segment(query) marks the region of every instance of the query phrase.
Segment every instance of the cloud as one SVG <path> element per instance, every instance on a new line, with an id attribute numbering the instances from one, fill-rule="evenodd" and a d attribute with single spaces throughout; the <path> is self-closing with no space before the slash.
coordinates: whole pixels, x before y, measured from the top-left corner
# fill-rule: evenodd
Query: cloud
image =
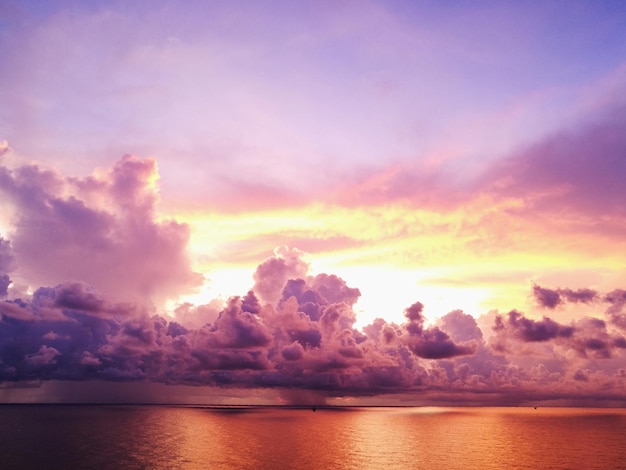
<path id="1" fill-rule="evenodd" d="M 29 365 L 38 366 L 44 366 L 54 364 L 56 361 L 56 357 L 60 355 L 59 351 L 52 347 L 42 345 L 36 353 L 30 354 L 26 356 L 26 361 Z"/>
<path id="2" fill-rule="evenodd" d="M 21 166 L 12 170 L 0 166 L 0 192 L 13 211 L 15 228 L 10 237 L 13 254 L 21 276 L 29 282 L 41 285 L 54 284 L 60 280 L 75 280 L 93 285 L 110 297 L 144 302 L 148 300 L 159 302 L 169 297 L 188 291 L 200 282 L 200 275 L 192 271 L 186 252 L 189 230 L 187 226 L 171 220 L 158 221 L 155 213 L 158 197 L 156 182 L 158 175 L 155 161 L 126 155 L 110 169 L 97 172 L 85 178 L 65 177 L 34 164 Z"/>
<path id="3" fill-rule="evenodd" d="M 8 287 L 12 282 L 8 274 L 12 269 L 14 265 L 14 256 L 13 256 L 9 241 L 0 236 L 0 298 L 8 296 Z"/>
<path id="4" fill-rule="evenodd" d="M 9 146 L 8 142 L 6 140 L 2 140 L 1 142 L 0 140 L 0 158 L 7 154 L 12 150 Z"/>
<path id="5" fill-rule="evenodd" d="M 425 329 L 423 326 L 425 320 L 422 314 L 423 306 L 419 301 L 405 310 L 405 316 L 409 320 L 405 328 L 407 335 L 402 337 L 409 348 L 413 353 L 419 357 L 430 359 L 439 359 L 472 354 L 476 351 L 476 343 L 468 342 L 461 344 L 457 344 L 450 339 L 449 335 L 444 332 L 437 327 L 433 327 Z"/>
<path id="6" fill-rule="evenodd" d="M 548 289 L 535 284 L 532 291 L 534 297 L 539 305 L 546 308 L 553 309 L 567 301 L 573 303 L 589 303 L 598 299 L 598 294 L 594 289 L 585 288 L 574 290 L 568 288 L 564 289 Z"/>
<path id="7" fill-rule="evenodd" d="M 626 329 L 626 315 L 623 308 L 626 304 L 626 292 L 622 289 L 617 289 L 605 294 L 601 294 L 595 290 L 587 288 L 573 290 L 568 288 L 562 289 L 549 289 L 534 285 L 533 288 L 533 295 L 540 306 L 552 309 L 567 302 L 572 303 L 583 303 L 587 304 L 592 302 L 608 304 L 605 314 L 609 319 L 612 324 L 621 329 Z"/>
<path id="8" fill-rule="evenodd" d="M 187 302 L 177 305 L 173 313 L 175 317 L 178 321 L 186 326 L 194 328 L 199 328 L 207 324 L 215 321 L 218 317 L 220 312 L 223 307 L 223 300 L 215 299 L 208 304 L 197 305 Z"/>
<path id="9" fill-rule="evenodd" d="M 8 288 L 12 281 L 10 279 L 8 275 L 4 274 L 0 275 L 0 297 L 4 297 L 8 295 Z"/>
<path id="10" fill-rule="evenodd" d="M 566 356 L 572 352 L 583 358 L 590 358 L 594 360 L 621 357 L 621 352 L 626 346 L 623 336 L 616 330 L 611 330 L 606 322 L 602 319 L 594 317 L 586 317 L 572 322 L 568 325 L 561 324 L 547 317 L 537 320 L 529 319 L 519 312 L 511 310 L 506 317 L 500 315 L 496 316 L 493 329 L 496 333 L 493 343 L 494 349 L 498 351 L 514 351 L 519 348 L 520 344 L 536 345 L 530 349 L 524 349 L 525 354 L 533 350 L 541 355 L 554 354 Z"/>
<path id="11" fill-rule="evenodd" d="M 139 381 L 187 385 L 211 385 L 240 388 L 273 388 L 322 396 L 365 396 L 381 394 L 407 394 L 432 400 L 451 394 L 499 394 L 502 404 L 537 397 L 624 397 L 610 384 L 617 383 L 626 346 L 624 335 L 600 318 L 586 317 L 565 325 L 546 317 L 536 320 L 517 311 L 494 315 L 493 336 L 487 341 L 474 318 L 458 310 L 447 313 L 434 325 L 426 326 L 421 302 L 416 302 L 405 309 L 405 322 L 399 325 L 378 319 L 360 331 L 355 328 L 356 315 L 352 307 L 360 292 L 334 275 L 323 274 L 285 280 L 278 304 L 262 303 L 253 290 L 241 297 L 232 297 L 216 315 L 207 313 L 202 324 L 184 326 L 174 319 L 153 315 L 139 305 L 111 302 L 93 288 L 79 282 L 38 289 L 29 300 L 6 300 L 0 303 L 0 382 L 19 384 L 50 380 L 76 381 L 99 380 L 118 382 Z M 200 314 L 202 306 L 181 305 L 186 315 Z M 622 300 L 619 292 L 613 295 L 609 308 Z M 276 282 L 275 271 L 268 268 L 267 273 Z M 609 393 L 603 387 L 613 387 Z"/>
<path id="12" fill-rule="evenodd" d="M 561 325 L 545 316 L 542 320 L 534 320 L 526 318 L 522 313 L 514 310 L 509 312 L 506 319 L 502 316 L 497 317 L 495 326 L 494 327 L 495 331 L 506 331 L 510 333 L 518 339 L 527 342 L 541 342 L 555 339 L 556 338 L 566 338 L 571 337 L 574 331 L 572 327 Z"/>
<path id="13" fill-rule="evenodd" d="M 322 274 L 303 279 L 288 279 L 283 286 L 282 299 L 276 307 L 271 304 L 261 305 L 252 290 L 243 297 L 232 297 L 214 320 L 196 328 L 184 327 L 175 321 L 149 315 L 147 311 L 131 304 L 112 303 L 92 288 L 80 283 L 69 283 L 37 290 L 29 301 L 14 300 L 0 303 L 0 342 L 0 378 L 5 381 L 18 382 L 34 379 L 82 380 L 95 378 L 114 381 L 151 380 L 156 382 L 240 386 L 300 387 L 306 390 L 328 390 L 332 393 L 368 394 L 375 390 L 409 387 L 415 373 L 422 374 L 422 367 L 413 372 L 409 366 L 423 358 L 442 358 L 470 352 L 457 345 L 439 328 L 412 330 L 423 318 L 414 317 L 406 326 L 380 325 L 381 329 L 392 328 L 396 334 L 372 339 L 354 328 L 356 316 L 352 308 L 359 294 L 358 289 L 351 288 L 338 276 Z M 301 306 L 317 313 L 310 315 L 301 310 Z"/>
<path id="14" fill-rule="evenodd" d="M 626 163 L 622 157 L 626 151 L 626 137 L 621 126 L 626 118 L 626 105 L 620 99 L 601 109 L 596 109 L 585 119 L 574 126 L 558 131 L 497 164 L 483 176 L 483 183 L 491 184 L 495 193 L 507 197 L 523 197 L 529 209 L 537 213 L 544 213 L 569 211 L 585 216 L 625 216 L 624 207 L 620 202 L 626 195 L 622 179 L 626 171 Z"/>
<path id="15" fill-rule="evenodd" d="M 610 305 L 606 312 L 612 323 L 623 330 L 626 330 L 626 314 L 624 311 L 624 307 L 626 304 L 626 290 L 620 289 L 615 289 L 604 296 L 602 299 Z"/>
<path id="16" fill-rule="evenodd" d="M 271 304 L 275 304 L 279 300 L 283 287 L 288 279 L 305 275 L 308 269 L 308 264 L 302 259 L 303 253 L 296 249 L 291 249 L 287 247 L 280 247 L 275 250 L 274 256 L 266 260 L 258 266 L 254 275 L 254 290 L 261 300 Z"/>
<path id="17" fill-rule="evenodd" d="M 399 324 L 377 319 L 359 331 L 355 308 L 362 291 L 333 273 L 310 274 L 305 254 L 296 248 L 281 247 L 257 266 L 252 288 L 227 300 L 198 305 L 183 303 L 156 315 L 151 303 L 191 290 L 199 282 L 186 253 L 188 227 L 177 222 L 159 220 L 156 162 L 127 155 L 111 166 L 84 177 L 67 177 L 34 164 L 0 168 L 0 191 L 12 210 L 14 228 L 0 244 L 0 382 L 17 386 L 48 381 L 82 382 L 88 380 L 247 388 L 272 388 L 279 391 L 292 390 L 295 396 L 368 396 L 382 394 L 410 395 L 416 398 L 497 394 L 504 404 L 537 397 L 611 397 L 626 400 L 620 384 L 626 346 L 625 294 L 618 288 L 604 295 L 592 289 L 549 288 L 533 285 L 532 294 L 541 307 L 567 309 L 571 303 L 607 307 L 601 315 L 590 315 L 566 324 L 549 317 L 535 318 L 516 310 L 490 313 L 492 330 L 481 330 L 475 318 L 459 310 L 441 313 L 433 325 L 426 322 L 421 301 L 408 305 Z M 30 284 L 30 291 L 9 289 L 10 276 Z"/>

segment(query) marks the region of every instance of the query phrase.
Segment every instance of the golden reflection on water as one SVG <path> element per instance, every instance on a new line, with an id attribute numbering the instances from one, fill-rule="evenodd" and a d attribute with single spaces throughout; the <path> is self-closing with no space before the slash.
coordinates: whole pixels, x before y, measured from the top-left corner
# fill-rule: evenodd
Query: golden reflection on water
<path id="1" fill-rule="evenodd" d="M 172 408 L 175 418 L 162 420 L 165 435 L 181 437 L 171 449 L 177 464 L 187 468 L 270 469 L 321 469 L 442 468 L 451 469 L 530 468 L 615 468 L 616 461 L 626 462 L 625 440 L 626 416 L 623 411 L 521 408 L 517 409 L 487 408 L 392 408 L 295 410 L 271 408 L 232 409 Z M 602 439 L 605 454 L 598 458 L 597 453 L 589 451 L 589 443 Z"/>
<path id="2" fill-rule="evenodd" d="M 493 469 L 511 468 L 526 469 L 593 469 L 626 468 L 626 411 L 621 409 L 503 408 L 324 408 L 318 410 L 274 408 L 136 407 L 0 407 L 0 453 L 4 458 L 1 468 L 94 468 L 155 469 L 167 468 L 254 469 Z"/>

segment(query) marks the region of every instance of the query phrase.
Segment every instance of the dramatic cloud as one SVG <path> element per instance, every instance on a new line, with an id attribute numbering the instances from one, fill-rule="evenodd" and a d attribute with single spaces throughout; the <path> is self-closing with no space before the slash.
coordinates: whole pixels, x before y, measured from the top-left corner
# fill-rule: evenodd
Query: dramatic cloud
<path id="1" fill-rule="evenodd" d="M 540 306 L 552 309 L 567 302 L 572 303 L 582 303 L 587 304 L 593 302 L 597 304 L 601 304 L 608 305 L 605 313 L 611 323 L 622 330 L 626 329 L 626 314 L 623 309 L 626 304 L 626 291 L 621 289 L 617 289 L 605 294 L 601 294 L 594 290 L 586 288 L 574 290 L 570 289 L 547 289 L 534 284 L 533 289 L 533 295 Z"/>
<path id="2" fill-rule="evenodd" d="M 625 400 L 626 271 L 619 253 L 626 253 L 626 55 L 623 42 L 626 11 L 619 3 L 587 2 L 576 8 L 559 1 L 548 7 L 538 2 L 336 2 L 294 7 L 292 2 L 211 2 L 190 0 L 187 8 L 172 8 L 171 2 L 44 2 L 3 1 L 0 10 L 0 366 L 1 388 L 62 382 L 60 388 L 88 380 L 116 383 L 211 385 L 233 389 L 269 388 L 285 399 L 310 401 L 325 396 L 392 394 L 398 399 L 484 397 L 481 402 L 586 397 Z"/>
<path id="3" fill-rule="evenodd" d="M 131 156 L 125 156 L 108 171 L 99 171 L 86 178 L 65 177 L 34 164 L 14 168 L 0 167 L 0 193 L 13 212 L 14 231 L 9 234 L 14 258 L 23 279 L 38 285 L 54 284 L 60 280 L 72 280 L 86 282 L 113 298 L 140 301 L 151 299 L 158 302 L 200 284 L 200 276 L 192 271 L 185 251 L 189 235 L 188 227 L 173 221 L 157 221 L 155 211 L 158 195 L 155 184 L 158 177 L 155 161 L 148 159 L 144 160 Z M 3 260 L 8 255 L 0 253 Z"/>
<path id="4" fill-rule="evenodd" d="M 601 318 L 585 317 L 566 326 L 547 317 L 536 321 L 517 311 L 494 315 L 493 335 L 487 342 L 475 319 L 459 310 L 444 315 L 436 325 L 427 326 L 420 301 L 405 309 L 405 322 L 399 325 L 378 319 L 360 331 L 355 328 L 356 315 L 353 308 L 360 292 L 335 275 L 321 274 L 284 280 L 279 300 L 274 304 L 260 301 L 253 289 L 242 297 L 232 297 L 218 313 L 211 307 L 182 305 L 175 310 L 180 320 L 153 315 L 136 305 L 112 302 L 84 283 L 69 283 L 37 290 L 30 299 L 5 300 L 0 305 L 0 382 L 17 385 L 49 380 L 147 381 L 172 384 L 251 388 L 266 387 L 292 391 L 292 400 L 298 400 L 296 390 L 322 397 L 409 393 L 431 399 L 462 393 L 498 395 L 503 403 L 532 398 L 582 398 L 590 393 L 599 398 L 626 399 L 617 387 L 626 339 Z M 256 284 L 264 285 L 259 274 L 264 270 L 278 286 L 273 265 L 284 269 L 285 251 L 278 250 L 275 256 L 264 261 L 257 271 Z M 626 299 L 620 291 L 606 296 L 610 309 Z M 204 315 L 206 322 L 199 325 L 195 315 Z"/>
<path id="5" fill-rule="evenodd" d="M 492 330 L 482 332 L 475 318 L 460 310 L 438 312 L 439 319 L 429 324 L 421 301 L 408 305 L 398 324 L 379 318 L 360 330 L 356 325 L 361 290 L 333 273 L 309 274 L 309 265 L 300 249 L 279 247 L 255 269 L 253 286 L 242 295 L 198 305 L 186 301 L 155 315 L 154 304 L 193 288 L 201 279 L 192 269 L 186 252 L 189 233 L 186 225 L 157 219 L 156 162 L 126 155 L 110 169 L 99 170 L 86 178 L 66 177 L 34 164 L 0 168 L 0 188 L 11 212 L 13 229 L 0 242 L 0 352 L 0 383 L 16 386 L 53 381 L 75 382 L 89 380 L 214 386 L 234 388 L 274 388 L 282 395 L 327 397 L 390 394 L 434 399 L 462 395 L 497 394 L 504 403 L 532 398 L 626 398 L 620 388 L 626 344 L 626 296 L 620 288 L 603 295 L 592 289 L 532 287 L 532 295 L 540 307 L 561 311 L 573 303 L 591 308 L 589 315 L 565 324 L 545 316 L 539 319 L 514 310 L 506 314 L 491 312 Z M 9 287 L 14 280 L 28 284 L 31 290 Z M 606 307 L 600 318 L 592 309 Z"/>
<path id="6" fill-rule="evenodd" d="M 290 249 L 287 247 L 280 247 L 275 250 L 275 255 L 258 266 L 254 276 L 255 283 L 254 290 L 263 301 L 273 304 L 277 302 L 280 297 L 283 287 L 288 279 L 305 275 L 308 269 L 308 264 L 302 260 L 302 252 L 296 249 Z"/>
<path id="7" fill-rule="evenodd" d="M 546 317 L 540 320 L 534 320 L 527 318 L 520 312 L 512 311 L 505 317 L 499 314 L 495 319 L 495 323 L 493 329 L 496 333 L 493 343 L 494 350 L 513 352 L 520 343 L 540 345 L 549 345 L 548 350 L 544 347 L 535 348 L 535 351 L 542 350 L 542 354 L 559 351 L 566 356 L 568 352 L 573 352 L 584 358 L 607 359 L 621 354 L 621 350 L 626 347 L 626 343 L 623 336 L 617 330 L 610 330 L 606 322 L 600 318 L 586 317 L 576 321 L 572 321 L 570 325 L 564 325 Z"/>
<path id="8" fill-rule="evenodd" d="M 296 250 L 281 250 L 258 266 L 254 283 L 275 297 L 275 289 L 280 288 L 280 297 L 275 304 L 260 301 L 253 289 L 243 297 L 232 297 L 218 315 L 200 326 L 192 327 L 148 313 L 135 305 L 111 302 L 84 283 L 65 283 L 52 288 L 39 288 L 29 300 L 13 299 L 0 303 L 0 376 L 3 381 L 100 379 L 107 380 L 144 380 L 181 384 L 207 384 L 224 386 L 296 388 L 324 391 L 329 395 L 370 394 L 385 391 L 410 390 L 415 383 L 423 380 L 430 361 L 475 353 L 479 336 L 457 343 L 438 327 L 425 328 L 420 303 L 407 308 L 407 323 L 399 326 L 379 321 L 370 327 L 371 336 L 354 328 L 356 317 L 353 307 L 361 292 L 335 275 L 322 274 L 289 279 L 289 272 L 304 274 L 306 267 Z M 175 311 L 183 318 L 202 308 L 183 304 Z M 448 322 L 453 329 L 455 323 L 451 317 Z"/>
<path id="9" fill-rule="evenodd" d="M 408 320 L 406 327 L 406 331 L 408 334 L 407 344 L 413 353 L 419 357 L 430 359 L 439 359 L 472 354 L 476 349 L 476 345 L 472 343 L 462 345 L 458 345 L 451 341 L 448 335 L 437 327 L 425 329 L 423 326 L 425 320 L 422 314 L 423 306 L 419 301 L 406 309 L 405 314 Z"/>

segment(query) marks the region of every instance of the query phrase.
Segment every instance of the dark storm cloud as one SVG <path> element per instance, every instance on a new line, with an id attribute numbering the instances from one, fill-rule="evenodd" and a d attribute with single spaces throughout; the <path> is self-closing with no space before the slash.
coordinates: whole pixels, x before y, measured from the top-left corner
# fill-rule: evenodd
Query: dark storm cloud
<path id="1" fill-rule="evenodd" d="M 232 298 L 225 309 L 220 314 L 214 325 L 210 327 L 207 333 L 211 345 L 220 348 L 247 348 L 264 347 L 270 344 L 272 340 L 270 333 L 263 323 L 259 321 L 257 316 L 242 309 L 242 301 L 238 298 Z"/>
<path id="2" fill-rule="evenodd" d="M 343 302 L 352 306 L 356 303 L 361 294 L 358 288 L 351 288 L 346 285 L 345 281 L 335 275 L 330 275 L 322 273 L 313 278 L 311 282 L 311 288 L 329 303 L 334 303 Z"/>

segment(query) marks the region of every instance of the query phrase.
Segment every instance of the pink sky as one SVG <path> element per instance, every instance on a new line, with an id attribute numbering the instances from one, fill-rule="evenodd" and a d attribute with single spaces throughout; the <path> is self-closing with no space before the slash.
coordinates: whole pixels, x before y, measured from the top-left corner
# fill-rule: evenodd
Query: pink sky
<path id="1" fill-rule="evenodd" d="M 103 384 L 102 400 L 131 388 L 137 400 L 289 402 L 407 402 L 516 403 L 549 399 L 555 403 L 623 403 L 626 398 L 626 292 L 626 189 L 626 40 L 623 33 L 626 9 L 619 3 L 585 1 L 540 3 L 392 2 L 157 2 L 133 6 L 123 2 L 8 2 L 0 8 L 0 400 L 82 400 L 94 393 L 88 384 Z"/>

